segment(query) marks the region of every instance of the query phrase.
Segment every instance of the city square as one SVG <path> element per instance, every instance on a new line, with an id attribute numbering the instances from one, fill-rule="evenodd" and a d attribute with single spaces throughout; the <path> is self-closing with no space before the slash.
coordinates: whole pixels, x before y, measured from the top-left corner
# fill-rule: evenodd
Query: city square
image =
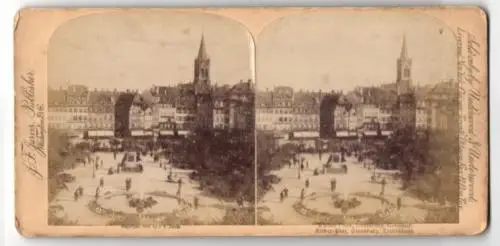
<path id="1" fill-rule="evenodd" d="M 155 162 L 151 156 L 144 156 L 142 161 L 144 168 L 143 172 L 123 172 L 116 173 L 116 168 L 123 157 L 123 153 L 118 153 L 115 160 L 112 153 L 97 152 L 90 158 L 98 158 L 99 166 L 96 170 L 95 165 L 79 163 L 77 167 L 67 173 L 76 177 L 75 181 L 68 184 L 66 189 L 57 194 L 51 205 L 58 205 L 63 208 L 62 212 L 66 219 L 82 225 L 99 225 L 111 223 L 115 220 L 125 219 L 129 215 L 141 214 L 145 224 L 152 224 L 155 220 L 170 219 L 165 225 L 173 225 L 182 223 L 205 224 L 215 224 L 222 219 L 228 210 L 238 207 L 236 203 L 217 199 L 204 194 L 199 188 L 199 184 L 189 178 L 190 170 L 176 168 L 169 165 L 167 160 L 163 158 Z M 141 212 L 129 205 L 127 196 L 143 199 L 150 197 L 154 199 L 157 203 Z M 81 187 L 84 194 L 75 199 L 74 191 Z M 126 181 L 127 177 L 131 179 L 131 187 L 127 192 Z M 180 194 L 176 194 L 179 190 L 178 179 L 183 181 Z M 169 182 L 167 178 L 170 173 L 175 181 Z M 198 203 L 195 208 L 194 202 L 196 198 Z M 109 169 L 114 170 L 113 174 L 109 173 Z M 99 186 L 102 178 L 103 185 Z"/>

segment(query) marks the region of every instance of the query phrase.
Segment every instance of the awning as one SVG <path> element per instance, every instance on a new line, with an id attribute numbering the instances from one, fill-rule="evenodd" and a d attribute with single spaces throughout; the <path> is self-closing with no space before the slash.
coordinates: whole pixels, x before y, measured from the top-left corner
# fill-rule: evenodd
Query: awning
<path id="1" fill-rule="evenodd" d="M 178 135 L 185 135 L 189 134 L 189 131 L 187 130 L 180 130 L 179 132 L 178 130 Z"/>
<path id="2" fill-rule="evenodd" d="M 132 130 L 131 132 L 131 136 L 143 136 L 145 135 L 143 130 Z"/>
<path id="3" fill-rule="evenodd" d="M 385 131 L 381 131 L 381 135 L 384 136 L 388 136 L 392 134 L 392 131 L 386 130 Z"/>
<path id="4" fill-rule="evenodd" d="M 169 135 L 174 135 L 174 131 L 172 130 L 160 130 L 160 135 L 166 135 L 164 136 Z"/>
<path id="5" fill-rule="evenodd" d="M 365 131 L 364 134 L 366 136 L 377 136 L 377 131 Z"/>
<path id="6" fill-rule="evenodd" d="M 298 132 L 293 132 L 293 137 L 296 138 L 314 138 L 319 137 L 319 132 L 315 131 L 296 131 Z"/>
<path id="7" fill-rule="evenodd" d="M 347 137 L 349 136 L 349 132 L 347 131 L 338 131 L 337 133 L 336 131 L 336 136 L 339 137 Z"/>
<path id="8" fill-rule="evenodd" d="M 114 136 L 114 132 L 110 130 L 91 130 L 93 131 L 88 131 L 88 136 L 91 137 L 112 137 Z"/>

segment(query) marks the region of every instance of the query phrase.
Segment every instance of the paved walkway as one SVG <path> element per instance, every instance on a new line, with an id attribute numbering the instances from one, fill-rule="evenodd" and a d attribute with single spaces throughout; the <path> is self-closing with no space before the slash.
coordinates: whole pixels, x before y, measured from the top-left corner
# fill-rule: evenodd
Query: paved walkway
<path id="1" fill-rule="evenodd" d="M 112 219 L 93 213 L 87 206 L 95 197 L 96 189 L 99 185 L 100 178 L 104 178 L 104 185 L 100 190 L 100 197 L 98 202 L 103 208 L 107 208 L 117 212 L 134 213 L 136 209 L 129 207 L 125 194 L 125 178 L 132 178 L 132 184 L 130 192 L 133 196 L 147 198 L 151 192 L 156 193 L 176 194 L 179 184 L 166 182 L 166 178 L 171 169 L 175 180 L 181 178 L 183 182 L 181 190 L 181 198 L 192 204 L 194 196 L 198 196 L 200 207 L 196 210 L 189 208 L 183 216 L 193 218 L 207 223 L 219 220 L 224 216 L 226 208 L 236 205 L 206 195 L 199 190 L 198 182 L 192 182 L 188 176 L 191 171 L 177 168 L 167 165 L 166 170 L 153 161 L 151 157 L 147 156 L 142 157 L 144 169 L 143 173 L 125 172 L 115 173 L 111 175 L 106 174 L 111 166 L 116 169 L 117 164 L 122 160 L 123 153 L 118 153 L 115 161 L 112 153 L 98 152 L 94 156 L 99 156 L 99 160 L 103 160 L 103 166 L 98 169 L 93 178 L 93 166 L 80 164 L 74 169 L 65 172 L 75 176 L 76 180 L 67 184 L 69 190 L 61 190 L 50 205 L 61 205 L 64 210 L 63 215 L 72 221 L 76 221 L 80 225 L 104 225 Z M 177 199 L 167 197 L 159 195 L 151 195 L 158 203 L 143 213 L 161 213 L 170 212 L 182 205 L 178 204 Z M 74 201 L 74 191 L 80 186 L 84 187 L 84 195 L 78 201 Z"/>
<path id="2" fill-rule="evenodd" d="M 299 214 L 293 209 L 292 205 L 300 200 L 300 195 L 302 188 L 305 188 L 305 180 L 308 179 L 310 183 L 309 188 L 305 189 L 305 194 L 306 198 L 304 204 L 307 208 L 323 212 L 334 213 L 340 213 L 339 209 L 334 208 L 330 186 L 330 179 L 335 178 L 337 183 L 335 192 L 339 193 L 341 197 L 348 197 L 348 194 L 353 193 L 366 192 L 377 196 L 381 191 L 381 185 L 370 182 L 373 171 L 363 167 L 363 163 L 359 163 L 353 158 L 347 158 L 346 162 L 341 164 L 345 164 L 348 169 L 347 174 L 339 173 L 333 174 L 329 173 L 325 174 L 321 174 L 323 164 L 326 163 L 328 156 L 325 154 L 320 162 L 318 154 L 301 154 L 300 156 L 305 158 L 304 164 L 305 168 L 298 178 L 299 165 L 290 167 L 288 165 L 279 170 L 271 172 L 281 178 L 281 181 L 273 186 L 274 191 L 270 191 L 265 194 L 259 205 L 263 207 L 268 207 L 270 211 L 263 213 L 263 217 L 277 223 L 291 225 L 301 225 L 314 223 L 314 218 L 308 218 Z M 384 198 L 395 204 L 398 196 L 402 196 L 403 204 L 408 207 L 402 209 L 397 213 L 411 217 L 416 216 L 420 217 L 425 216 L 425 211 L 410 207 L 421 202 L 415 199 L 404 196 L 397 183 L 388 180 L 387 184 L 385 188 Z M 363 204 L 356 209 L 355 213 L 374 213 L 381 208 L 381 204 L 380 200 L 374 199 L 362 199 Z M 280 203 L 280 192 L 286 187 L 289 191 L 289 197 Z M 313 173 L 315 168 L 318 168 L 320 174 L 314 177 Z M 332 165 L 341 165 L 338 162 Z"/>

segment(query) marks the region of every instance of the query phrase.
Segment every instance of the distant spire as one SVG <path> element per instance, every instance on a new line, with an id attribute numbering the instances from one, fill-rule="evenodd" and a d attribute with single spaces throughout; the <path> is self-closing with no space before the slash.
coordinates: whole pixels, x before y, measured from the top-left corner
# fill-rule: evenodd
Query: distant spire
<path id="1" fill-rule="evenodd" d="M 402 47 L 401 51 L 400 58 L 408 58 L 408 55 L 406 43 L 406 34 L 404 34 L 402 43 Z"/>
<path id="2" fill-rule="evenodd" d="M 198 59 L 208 59 L 208 57 L 205 46 L 204 38 L 204 34 L 202 32 L 201 39 L 199 49 L 198 55 Z"/>

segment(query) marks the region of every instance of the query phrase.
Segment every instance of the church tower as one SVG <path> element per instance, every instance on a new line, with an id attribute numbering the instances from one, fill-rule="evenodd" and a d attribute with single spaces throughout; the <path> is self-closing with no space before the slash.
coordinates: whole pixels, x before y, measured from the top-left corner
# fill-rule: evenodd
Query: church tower
<path id="1" fill-rule="evenodd" d="M 195 58 L 194 69 L 194 81 L 195 85 L 198 85 L 195 87 L 200 87 L 199 89 L 206 87 L 210 85 L 210 59 L 208 56 L 205 45 L 204 38 L 203 34 L 202 34 L 197 57 Z"/>
<path id="2" fill-rule="evenodd" d="M 205 45 L 204 38 L 203 34 L 202 34 L 197 57 L 195 58 L 194 67 L 194 82 L 193 80 L 194 87 L 196 106 L 196 127 L 202 129 L 211 129 L 213 126 L 213 105 L 211 92 L 210 77 L 210 59 L 207 53 Z"/>
<path id="3" fill-rule="evenodd" d="M 404 35 L 400 56 L 397 61 L 397 78 L 396 85 L 397 83 L 398 102 L 399 120 L 402 126 L 409 128 L 414 129 L 416 124 L 416 100 L 412 86 L 411 71 L 412 61 L 408 55 L 406 43 L 406 38 Z"/>
<path id="4" fill-rule="evenodd" d="M 412 88 L 411 70 L 412 64 L 412 60 L 408 55 L 406 41 L 406 36 L 403 37 L 403 38 L 401 51 L 400 56 L 397 60 L 397 80 L 396 80 L 398 95 L 400 95 L 405 94 L 410 92 Z"/>

